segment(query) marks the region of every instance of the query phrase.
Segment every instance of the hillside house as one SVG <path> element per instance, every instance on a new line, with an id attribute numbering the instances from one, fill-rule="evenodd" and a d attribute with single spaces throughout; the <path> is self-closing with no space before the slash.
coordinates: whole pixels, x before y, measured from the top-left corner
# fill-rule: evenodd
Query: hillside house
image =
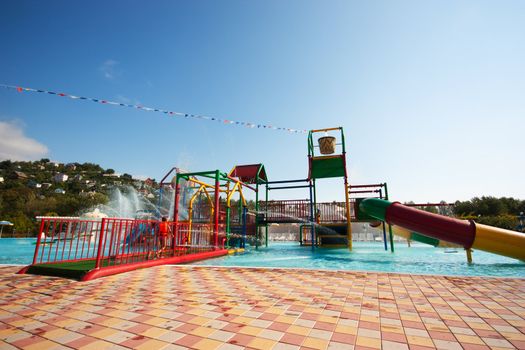
<path id="1" fill-rule="evenodd" d="M 67 174 L 59 173 L 55 175 L 53 179 L 54 179 L 54 181 L 59 183 L 62 182 L 66 182 L 68 180 L 68 176 Z"/>
<path id="2" fill-rule="evenodd" d="M 54 193 L 61 194 L 65 194 L 66 192 L 66 191 L 60 188 L 57 188 L 54 192 Z"/>
<path id="3" fill-rule="evenodd" d="M 42 186 L 43 185 L 33 180 L 31 180 L 28 182 L 28 186 L 32 188 L 41 188 Z"/>
<path id="4" fill-rule="evenodd" d="M 115 173 L 111 174 L 103 174 L 103 178 L 104 177 L 118 178 L 122 175 L 120 174 Z"/>
<path id="5" fill-rule="evenodd" d="M 23 172 L 19 171 L 14 171 L 14 175 L 16 179 L 21 180 L 27 180 L 29 176 Z"/>

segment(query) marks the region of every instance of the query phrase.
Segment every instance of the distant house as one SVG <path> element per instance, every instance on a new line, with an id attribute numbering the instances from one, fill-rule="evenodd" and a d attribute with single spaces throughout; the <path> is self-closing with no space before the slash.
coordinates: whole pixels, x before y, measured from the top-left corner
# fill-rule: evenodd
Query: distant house
<path id="1" fill-rule="evenodd" d="M 77 167 L 76 166 L 74 163 L 68 163 L 64 166 L 69 170 L 76 170 Z"/>
<path id="2" fill-rule="evenodd" d="M 145 185 L 149 186 L 153 186 L 154 182 L 154 180 L 150 178 L 148 178 L 144 181 Z"/>
<path id="3" fill-rule="evenodd" d="M 51 187 L 53 185 L 50 183 L 42 183 L 42 188 L 47 189 Z"/>
<path id="4" fill-rule="evenodd" d="M 54 192 L 58 194 L 65 194 L 66 192 L 66 191 L 60 188 L 56 188 Z"/>
<path id="5" fill-rule="evenodd" d="M 39 170 L 45 170 L 45 166 L 43 165 L 38 165 L 37 168 Z"/>
<path id="6" fill-rule="evenodd" d="M 75 181 L 81 181 L 83 177 L 81 176 L 83 175 L 78 174 L 74 176 L 73 179 Z"/>
<path id="7" fill-rule="evenodd" d="M 60 167 L 61 163 L 55 162 L 52 162 L 47 164 L 51 164 L 50 165 L 56 168 Z"/>
<path id="8" fill-rule="evenodd" d="M 42 186 L 43 185 L 33 180 L 31 180 L 28 182 L 28 186 L 32 188 L 41 188 Z"/>
<path id="9" fill-rule="evenodd" d="M 54 181 L 57 182 L 66 182 L 68 180 L 68 176 L 67 174 L 59 173 L 54 176 Z"/>
<path id="10" fill-rule="evenodd" d="M 152 199 L 156 197 L 151 193 L 149 193 L 146 197 L 150 199 Z"/>
<path id="11" fill-rule="evenodd" d="M 112 174 L 103 174 L 103 177 L 109 177 L 118 178 L 122 175 L 120 174 L 114 173 Z"/>
<path id="12" fill-rule="evenodd" d="M 20 171 L 15 171 L 14 174 L 16 179 L 23 180 L 24 180 L 28 179 L 28 175 Z"/>
<path id="13" fill-rule="evenodd" d="M 0 183 L 3 183 L 4 182 L 4 178 L 0 176 Z"/>

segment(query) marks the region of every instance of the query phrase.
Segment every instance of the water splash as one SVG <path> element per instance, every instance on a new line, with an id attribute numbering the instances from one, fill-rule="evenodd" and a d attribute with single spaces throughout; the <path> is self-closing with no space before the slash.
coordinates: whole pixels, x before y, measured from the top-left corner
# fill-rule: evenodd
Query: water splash
<path id="1" fill-rule="evenodd" d="M 130 218 L 146 218 L 157 219 L 161 216 L 157 206 L 131 186 L 120 187 L 113 187 L 110 193 L 110 199 L 108 203 L 95 206 L 80 214 L 81 216 L 95 218 L 111 217 Z"/>

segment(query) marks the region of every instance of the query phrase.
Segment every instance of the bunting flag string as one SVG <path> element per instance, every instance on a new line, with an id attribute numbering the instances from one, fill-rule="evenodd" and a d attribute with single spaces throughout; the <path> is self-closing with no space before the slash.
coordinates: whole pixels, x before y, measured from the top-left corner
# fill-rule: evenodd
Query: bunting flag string
<path id="1" fill-rule="evenodd" d="M 153 108 L 140 105 L 122 103 L 103 99 L 78 96 L 52 91 L 10 85 L 0 84 L 0 87 L 15 90 L 21 93 L 28 92 L 43 93 L 63 97 L 65 97 L 76 100 L 85 100 L 103 104 L 113 105 L 132 108 L 146 111 L 162 113 L 170 116 L 174 116 L 212 121 L 224 124 L 228 124 L 242 126 L 249 128 L 258 128 L 282 131 L 301 134 L 307 133 L 307 130 L 279 127 L 264 124 L 241 121 L 237 121 L 229 119 L 224 119 L 202 115 L 192 114 L 165 110 L 157 108 Z"/>

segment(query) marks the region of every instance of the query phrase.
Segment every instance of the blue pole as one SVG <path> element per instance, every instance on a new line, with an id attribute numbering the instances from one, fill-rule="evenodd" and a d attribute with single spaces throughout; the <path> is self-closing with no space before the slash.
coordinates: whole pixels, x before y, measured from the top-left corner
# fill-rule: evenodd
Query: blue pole
<path id="1" fill-rule="evenodd" d="M 242 248 L 245 248 L 246 242 L 247 224 L 246 220 L 247 216 L 247 207 L 243 207 L 242 218 L 242 233 L 243 239 L 242 244 Z"/>
<path id="2" fill-rule="evenodd" d="M 383 222 L 382 223 L 383 238 L 384 244 L 384 248 L 386 252 L 388 249 L 387 239 L 386 232 L 386 224 L 387 223 Z M 381 199 L 383 199 L 382 190 L 381 188 L 379 191 L 379 195 Z"/>

